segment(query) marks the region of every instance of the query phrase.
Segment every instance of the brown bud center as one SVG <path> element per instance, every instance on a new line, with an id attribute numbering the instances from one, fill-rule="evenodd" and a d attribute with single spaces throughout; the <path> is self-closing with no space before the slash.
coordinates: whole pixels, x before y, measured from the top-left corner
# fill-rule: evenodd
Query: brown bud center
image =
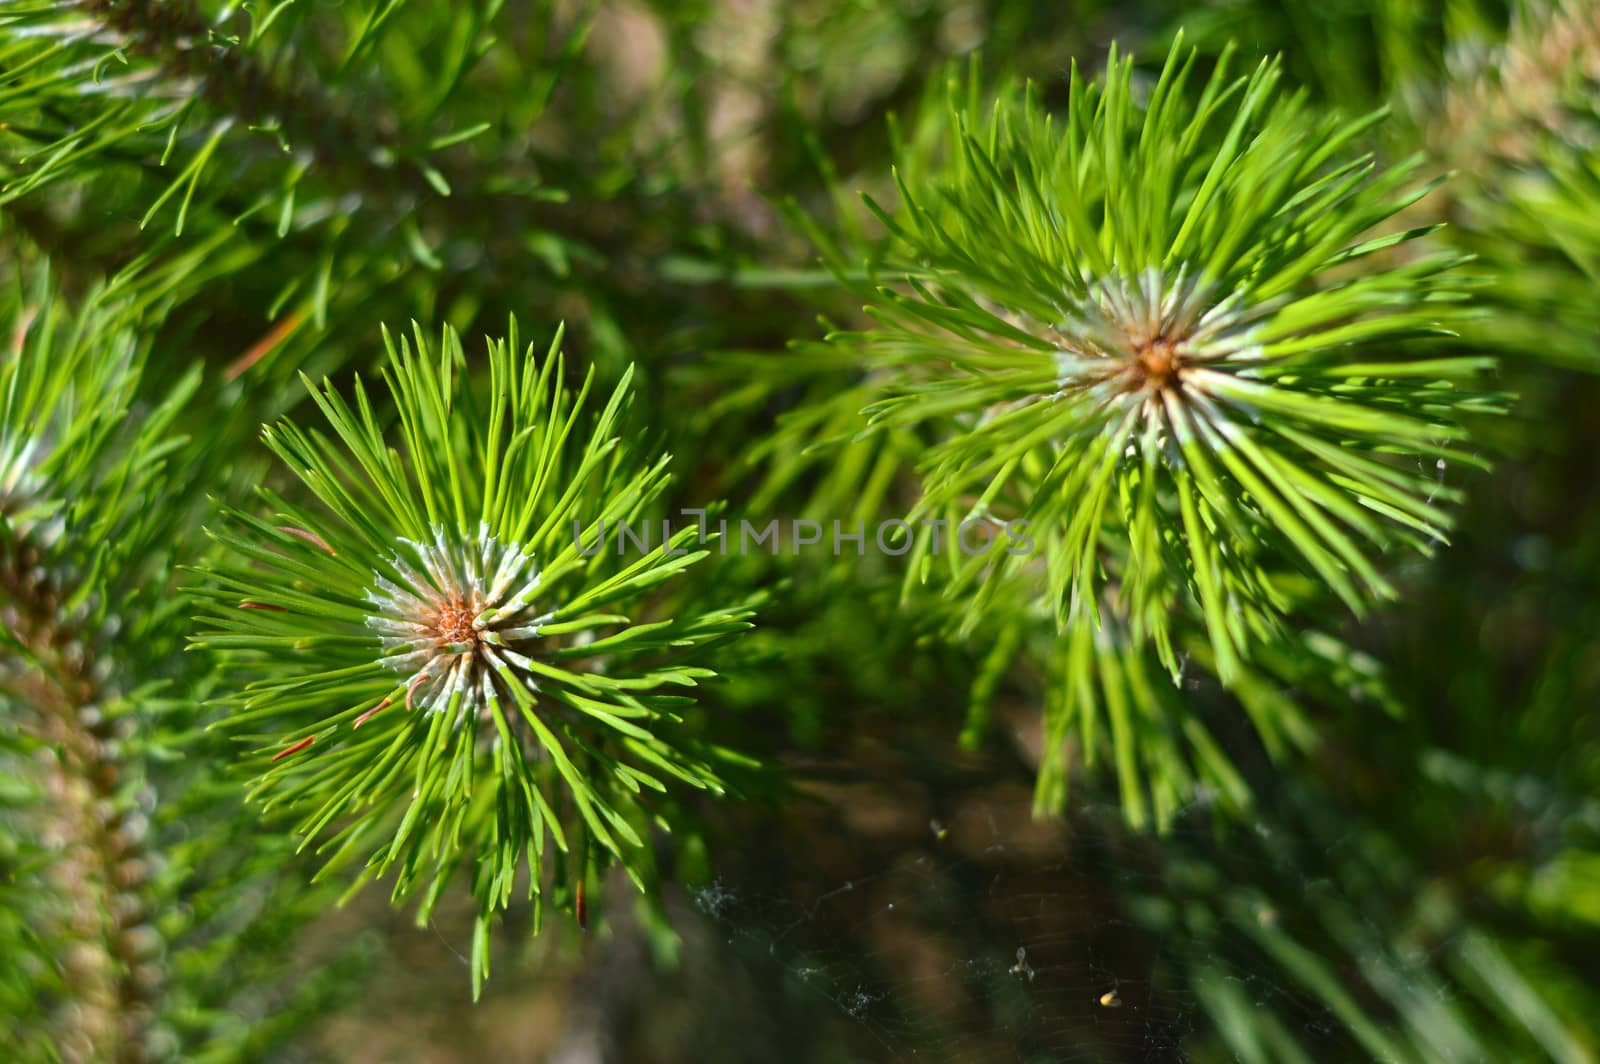
<path id="1" fill-rule="evenodd" d="M 1135 340 L 1127 373 L 1130 380 L 1130 390 L 1160 391 L 1178 385 L 1183 364 L 1181 341 L 1164 336 L 1157 336 L 1153 338 Z"/>
<path id="2" fill-rule="evenodd" d="M 441 646 L 456 644 L 477 644 L 478 634 L 473 622 L 481 610 L 476 601 L 456 597 L 440 603 L 435 614 L 430 620 L 429 625 L 436 634 L 436 642 Z"/>

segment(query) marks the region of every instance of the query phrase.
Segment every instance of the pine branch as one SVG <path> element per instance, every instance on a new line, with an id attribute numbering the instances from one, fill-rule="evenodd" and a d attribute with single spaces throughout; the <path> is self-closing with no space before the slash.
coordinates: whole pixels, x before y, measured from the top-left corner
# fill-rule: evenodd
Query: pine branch
<path id="1" fill-rule="evenodd" d="M 1435 157 L 1464 171 L 1473 183 L 1484 180 L 1490 162 L 1534 166 L 1543 160 L 1550 139 L 1578 144 L 1592 140 L 1600 115 L 1583 101 L 1600 81 L 1600 7 L 1586 0 L 1517 3 L 1507 40 L 1494 47 L 1464 43 L 1454 65 L 1459 68 L 1424 121 L 1423 132 Z"/>
<path id="2" fill-rule="evenodd" d="M 186 1044 L 237 1042 L 238 981 L 217 963 L 216 951 L 272 925 L 280 935 L 305 917 L 302 905 L 318 892 L 273 893 L 269 877 L 287 866 L 287 856 L 230 836 L 225 825 L 234 807 L 208 777 L 214 764 L 202 755 L 186 766 L 174 749 L 205 754 L 193 727 L 205 676 L 181 652 L 188 605 L 172 584 L 173 562 L 190 536 L 197 461 L 178 471 L 170 467 L 186 441 L 172 430 L 198 384 L 197 372 L 164 380 L 160 397 L 139 394 L 149 355 L 138 328 L 144 312 L 159 316 L 169 276 L 159 270 L 94 289 L 69 312 L 43 270 L 24 270 L 0 291 L 13 342 L 0 351 L 0 707 L 0 753 L 18 778 L 0 809 L 9 894 L 22 925 L 0 928 L 19 963 L 0 968 L 0 996 L 27 1006 L 0 1041 L 31 1059 L 41 1036 L 72 1060 L 163 1058 Z M 277 989 L 270 978 L 248 988 L 250 994 Z"/>
<path id="3" fill-rule="evenodd" d="M 567 260 L 605 262 L 609 270 L 640 274 L 636 239 L 641 215 L 662 210 L 662 203 L 613 203 L 608 211 L 570 211 L 554 201 L 566 198 L 560 190 L 543 187 L 537 154 L 526 151 L 514 167 L 485 172 L 445 149 L 481 130 L 455 131 L 425 140 L 402 136 L 395 116 L 368 108 L 357 111 L 282 60 L 270 65 L 260 57 L 261 43 L 231 36 L 189 0 L 60 0 L 47 6 L 24 5 L 14 24 L 46 40 L 55 38 L 64 55 L 51 108 L 62 109 L 58 145 L 82 153 L 84 143 L 160 177 L 179 204 L 180 228 L 199 175 L 186 169 L 175 179 L 162 174 L 146 152 L 128 152 L 122 142 L 146 129 L 178 132 L 197 103 L 208 133 L 190 162 L 198 165 L 224 136 L 257 165 L 275 163 L 279 188 L 267 187 L 271 209 L 226 185 L 218 190 L 229 215 L 272 215 L 295 210 L 295 189 L 309 172 L 332 187 L 321 193 L 335 204 L 358 203 L 357 221 L 389 240 L 398 234 L 434 268 L 449 260 L 424 251 L 423 233 L 458 242 L 474 231 L 476 253 L 515 277 L 527 266 L 529 234 L 542 233 L 570 246 Z M 140 102 L 135 126 L 126 114 L 97 131 L 119 100 Z M 134 65 L 116 87 L 98 85 L 118 69 L 117 60 Z M 92 102 L 90 113 L 77 121 L 64 109 Z M 35 188 L 39 177 L 29 174 L 10 194 Z M 49 153 L 32 153 L 47 173 L 56 161 Z M 18 129 L 50 144 L 51 132 Z M 85 33 L 84 15 L 104 29 Z M 567 46 L 569 53 L 583 38 L 576 32 Z M 349 208 L 336 206 L 328 218 L 340 217 Z M 94 83 L 81 81 L 92 64 Z"/>
<path id="4" fill-rule="evenodd" d="M 132 738 L 123 673 L 107 656 L 108 598 L 135 609 L 141 597 L 118 589 L 117 576 L 148 579 L 144 553 L 164 519 L 144 509 L 157 486 L 165 440 L 157 442 L 188 389 L 175 388 L 170 403 L 139 426 L 127 420 L 139 366 L 122 310 L 92 296 L 82 316 L 65 322 L 53 303 L 48 277 L 40 270 L 15 311 L 11 343 L 0 362 L 0 610 L 9 638 L 0 659 L 0 701 L 16 712 L 9 719 L 23 745 L 38 748 L 43 804 L 36 823 L 45 859 L 41 941 L 58 957 L 67 994 L 55 1018 L 64 1050 L 75 1059 L 141 1059 L 150 1035 L 162 973 L 154 961 L 160 942 L 145 895 L 155 858 L 147 851 L 142 779 L 123 763 Z M 175 502 L 165 510 L 166 520 L 181 510 Z M 122 571 L 117 562 L 130 557 L 137 561 Z"/>
<path id="5" fill-rule="evenodd" d="M 150 59 L 159 69 L 161 78 L 175 86 L 195 83 L 200 98 L 238 127 L 263 127 L 276 131 L 291 150 L 307 150 L 320 171 L 342 187 L 400 217 L 418 207 L 445 208 L 440 188 L 480 190 L 484 181 L 449 159 L 434 160 L 425 170 L 414 165 L 418 147 L 400 142 L 392 116 L 365 112 L 358 116 L 315 82 L 289 74 L 287 78 L 276 76 L 245 44 L 229 44 L 217 25 L 203 17 L 193 0 L 64 0 L 63 7 L 83 9 L 115 31 L 117 50 Z M 569 212 L 552 212 L 516 199 L 516 208 L 532 210 L 525 223 L 542 231 L 555 231 L 572 220 Z M 514 201 L 509 197 L 489 200 L 485 205 L 504 209 Z M 447 215 L 438 219 L 444 225 L 462 220 Z"/>
<path id="6" fill-rule="evenodd" d="M 1397 262 L 1381 253 L 1426 234 L 1426 228 L 1385 235 L 1375 227 L 1421 197 L 1408 164 L 1377 174 L 1370 159 L 1349 149 L 1381 116 L 1343 123 L 1310 115 L 1302 98 L 1279 94 L 1276 63 L 1233 78 L 1226 55 L 1203 85 L 1188 86 L 1195 59 L 1175 46 L 1146 101 L 1133 93 L 1130 62 L 1116 60 L 1095 83 L 1074 76 L 1065 114 L 1049 115 L 1032 87 L 1006 87 L 992 108 L 980 105 L 975 81 L 953 81 L 944 107 L 945 154 L 931 158 L 903 148 L 897 210 L 874 208 L 890 235 L 877 289 L 858 286 L 880 328 L 834 335 L 829 342 L 855 353 L 877 396 L 865 410 L 877 430 L 914 433 L 929 441 L 918 467 L 923 490 L 908 522 L 992 523 L 997 548 L 965 559 L 937 557 L 932 534 L 919 535 L 910 555 L 920 581 L 942 571 L 949 593 L 969 600 L 968 631 L 985 613 L 989 582 L 1033 568 L 1061 626 L 1097 622 L 1100 588 L 1113 587 L 1137 634 L 1152 641 L 1173 674 L 1172 616 L 1186 611 L 1202 619 L 1226 682 L 1293 607 L 1285 568 L 1319 581 L 1357 615 L 1396 592 L 1375 559 L 1394 544 L 1429 554 L 1449 526 L 1437 485 L 1390 455 L 1478 465 L 1463 419 L 1498 404 L 1477 388 L 1488 359 L 1417 355 L 1415 342 L 1459 329 L 1466 291 L 1450 272 L 1462 260 L 1446 253 Z M 824 246 L 829 262 L 848 264 L 850 252 Z M 1026 550 L 1019 523 L 1042 549 Z"/>
<path id="7" fill-rule="evenodd" d="M 275 125 L 293 146 L 306 146 L 323 166 L 342 168 L 355 187 L 394 190 L 399 178 L 399 190 L 417 196 L 423 185 L 404 183 L 404 174 L 381 160 L 394 158 L 397 146 L 389 123 L 370 115 L 359 123 L 317 84 L 300 77 L 282 85 L 252 51 L 222 37 L 216 24 L 203 17 L 193 0 L 62 0 L 62 9 L 83 11 L 117 33 L 110 41 L 120 52 L 148 58 L 160 68 L 162 78 L 178 86 L 193 81 L 204 99 L 245 126 Z"/>
<path id="8" fill-rule="evenodd" d="M 558 334 L 541 363 L 519 345 L 514 321 L 507 340 L 490 342 L 488 401 L 463 391 L 464 350 L 448 329 L 434 352 L 420 334 L 386 342 L 400 450 L 387 443 L 365 388 L 357 383 L 353 408 L 329 383 L 308 387 L 339 442 L 286 421 L 265 430 L 266 443 L 301 479 L 315 507 L 263 492 L 270 517 L 230 509 L 207 578 L 205 624 L 193 645 L 216 653 L 234 684 L 219 705 L 258 775 L 252 792 L 269 813 L 295 816 L 295 832 L 327 855 L 328 873 L 358 862 L 357 885 L 393 873 L 395 902 L 419 894 L 418 919 L 423 922 L 458 871 L 468 874 L 478 906 L 472 969 L 475 995 L 489 971 L 489 923 L 525 884 L 537 915 L 547 893 L 584 924 L 587 892 L 607 863 L 619 864 L 642 891 L 652 889 L 656 873 L 647 835 L 678 787 L 725 794 L 724 771 L 743 759 L 711 745 L 687 724 L 695 699 L 682 693 L 716 674 L 695 660 L 705 647 L 748 626 L 748 608 L 738 602 L 662 616 L 656 590 L 709 553 L 693 524 L 634 554 L 605 541 L 619 526 L 660 528 L 652 510 L 667 483 L 666 460 L 643 464 L 624 445 L 627 376 L 591 424 L 581 420 L 593 372 L 573 395 L 566 388 Z"/>
<path id="9" fill-rule="evenodd" d="M 69 1059 L 141 1060 L 162 972 L 152 961 L 156 937 L 142 893 L 153 857 L 145 851 L 143 819 L 128 814 L 130 800 L 120 764 L 116 721 L 101 708 L 115 697 L 104 685 L 111 670 L 96 657 L 85 637 L 64 614 L 61 590 L 53 586 L 42 556 L 26 543 L 8 543 L 0 553 L 0 615 L 32 669 L 0 665 L 0 686 L 11 703 L 32 711 L 18 724 L 47 750 L 41 838 L 53 857 L 47 876 L 60 898 L 52 908 L 58 926 L 39 930 L 59 953 L 70 1001 L 63 1002 L 57 1017 L 59 1047 Z"/>
<path id="10" fill-rule="evenodd" d="M 1472 336 L 1518 357 L 1527 354 L 1527 336 L 1539 332 L 1538 358 L 1593 372 L 1600 366 L 1593 338 L 1600 322 L 1595 290 L 1600 284 L 1600 155 L 1595 146 L 1600 133 L 1600 7 L 1585 0 L 1528 1 L 1516 3 L 1505 40 L 1490 44 L 1474 37 L 1453 42 L 1443 87 L 1413 105 L 1413 121 L 1435 161 L 1460 173 L 1450 186 L 1451 238 L 1480 257 L 1497 312 L 1474 324 Z"/>
<path id="11" fill-rule="evenodd" d="M 988 648 L 969 710 L 967 740 L 982 737 L 986 699 L 1015 662 L 1031 662 L 1043 676 L 1024 687 L 1043 704 L 1045 735 L 1036 788 L 1037 811 L 1062 812 L 1073 751 L 1091 766 L 1108 752 L 1130 824 L 1164 829 L 1197 798 L 1241 810 L 1250 789 L 1193 704 L 1186 685 L 1212 673 L 1228 688 L 1270 754 L 1308 750 L 1315 735 L 1290 690 L 1332 690 L 1335 702 L 1392 702 L 1380 692 L 1376 666 L 1320 632 L 1331 599 L 1358 616 L 1397 593 L 1393 560 L 1406 549 L 1427 557 L 1446 540 L 1459 492 L 1438 474 L 1448 465 L 1482 466 L 1470 427 L 1504 403 L 1483 385 L 1492 364 L 1451 339 L 1472 319 L 1462 257 L 1425 242 L 1433 227 L 1393 230 L 1432 186 L 1416 180 L 1417 159 L 1383 170 L 1360 148 L 1383 114 L 1350 121 L 1312 111 L 1303 94 L 1282 92 L 1275 61 L 1236 77 L 1227 52 L 1206 77 L 1179 42 L 1144 90 L 1115 52 L 1103 77 L 1072 76 L 1065 107 L 1051 110 L 1037 87 L 1007 82 L 988 100 L 977 72 L 954 77 L 897 143 L 896 205 L 868 204 L 887 235 L 871 239 L 841 218 L 842 239 L 795 210 L 837 277 L 861 296 L 876 328 L 838 332 L 759 372 L 772 389 L 805 387 L 804 399 L 756 449 L 766 492 L 813 481 L 813 503 L 905 514 L 904 610 L 914 617 L 943 616 L 948 636 Z"/>

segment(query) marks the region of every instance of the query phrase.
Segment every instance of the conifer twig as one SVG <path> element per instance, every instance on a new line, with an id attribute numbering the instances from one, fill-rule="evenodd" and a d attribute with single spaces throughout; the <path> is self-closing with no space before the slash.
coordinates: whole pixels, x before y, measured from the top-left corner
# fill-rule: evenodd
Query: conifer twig
<path id="1" fill-rule="evenodd" d="M 51 885 L 61 892 L 60 926 L 53 930 L 70 946 L 59 957 L 73 999 L 63 1011 L 59 1045 L 68 1059 L 139 1060 L 159 971 L 147 962 L 148 912 L 139 890 L 150 877 L 140 821 L 125 816 L 124 785 L 113 724 L 102 708 L 108 696 L 99 663 L 71 621 L 62 617 L 61 595 L 40 572 L 38 555 L 24 543 L 0 553 L 0 615 L 36 667 L 33 671 L 0 669 L 0 686 L 36 712 L 23 724 L 50 752 L 42 767 L 48 808 L 43 836 L 58 855 L 47 872 Z"/>
<path id="2" fill-rule="evenodd" d="M 217 44 L 213 27 L 189 0 L 67 0 L 67 7 L 78 5 L 119 35 L 119 48 L 154 62 L 171 81 L 194 83 L 206 101 L 244 127 L 276 122 L 286 143 L 310 153 L 321 171 L 368 202 L 380 203 L 393 222 L 415 211 L 447 233 L 476 229 L 486 219 L 496 219 L 489 232 L 502 238 L 498 248 L 520 260 L 527 256 L 517 237 L 530 231 L 549 233 L 605 254 L 612 272 L 629 257 L 633 226 L 609 223 L 601 212 L 554 209 L 539 200 L 490 188 L 483 175 L 442 155 L 429 156 L 432 180 L 418 167 L 401 164 L 415 152 L 395 135 L 393 117 L 365 110 L 358 115 L 306 79 L 280 79 L 244 47 Z M 491 240 L 482 250 L 493 256 L 497 245 Z M 453 195 L 440 195 L 441 183 Z"/>
<path id="3" fill-rule="evenodd" d="M 1473 173 L 1485 162 L 1499 159 L 1526 166 L 1537 162 L 1539 144 L 1549 135 L 1572 140 L 1574 133 L 1573 82 L 1600 82 L 1600 4 L 1559 2 L 1519 9 L 1506 41 L 1469 65 L 1469 76 L 1447 85 L 1434 122 L 1425 132 L 1437 155 Z"/>

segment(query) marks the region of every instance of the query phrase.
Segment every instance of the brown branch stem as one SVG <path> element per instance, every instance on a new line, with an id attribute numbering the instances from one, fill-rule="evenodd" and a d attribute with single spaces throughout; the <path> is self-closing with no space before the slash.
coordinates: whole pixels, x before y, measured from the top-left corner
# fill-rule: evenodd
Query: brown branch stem
<path id="1" fill-rule="evenodd" d="M 41 558 L 26 542 L 0 544 L 0 618 L 26 650 L 29 661 L 0 659 L 0 689 L 24 710 L 18 727 L 40 740 L 39 768 L 45 806 L 39 810 L 39 844 L 52 859 L 43 876 L 51 898 L 44 940 L 63 944 L 55 958 L 69 994 L 53 1016 L 58 1051 L 66 1060 L 140 1061 L 151 1016 L 150 1001 L 157 982 L 156 969 L 148 962 L 150 934 L 141 890 L 149 875 L 139 819 L 128 812 L 114 726 L 103 709 L 108 694 L 86 642 L 62 616 L 61 596 L 40 565 Z"/>

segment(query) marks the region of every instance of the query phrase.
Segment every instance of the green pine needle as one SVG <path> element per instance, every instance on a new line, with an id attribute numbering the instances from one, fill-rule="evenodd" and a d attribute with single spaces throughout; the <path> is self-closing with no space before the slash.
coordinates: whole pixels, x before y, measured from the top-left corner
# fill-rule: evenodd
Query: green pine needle
<path id="1" fill-rule="evenodd" d="M 639 465 L 620 442 L 629 392 L 625 378 L 591 424 L 584 413 L 594 374 L 570 395 L 557 336 L 543 360 L 519 351 L 514 321 L 507 339 L 489 343 L 487 396 L 474 396 L 462 383 L 467 361 L 452 331 L 432 353 L 422 338 L 389 338 L 386 378 L 399 418 L 387 435 L 359 379 L 348 402 L 329 384 L 310 388 L 333 436 L 285 421 L 266 430 L 266 441 L 316 500 L 303 506 L 266 492 L 270 516 L 228 510 L 206 589 L 208 627 L 195 644 L 221 654 L 236 683 L 222 722 L 247 744 L 260 802 L 298 817 L 298 832 L 327 856 L 329 869 L 362 861 L 357 881 L 393 874 L 397 901 L 421 889 L 423 916 L 458 867 L 468 872 L 481 914 L 473 964 L 475 987 L 487 973 L 486 921 L 511 901 L 523 865 L 531 895 L 554 883 L 560 903 L 582 915 L 585 881 L 613 859 L 644 889 L 652 873 L 647 841 L 657 804 L 681 786 L 722 794 L 715 753 L 702 749 L 684 720 L 693 700 L 672 693 L 714 675 L 694 661 L 694 650 L 748 625 L 742 606 L 676 617 L 659 617 L 653 589 L 705 555 L 688 549 L 698 530 L 689 526 L 637 557 L 593 544 L 596 527 L 643 521 L 668 481 L 665 460 Z"/>
<path id="2" fill-rule="evenodd" d="M 1256 645 L 1275 636 L 1294 600 L 1274 571 L 1309 575 L 1358 613 L 1395 593 L 1384 558 L 1395 547 L 1428 553 L 1450 526 L 1439 469 L 1480 463 L 1466 434 L 1469 415 L 1499 407 L 1475 385 L 1491 364 L 1481 357 L 1437 357 L 1420 339 L 1450 335 L 1466 315 L 1464 286 L 1451 280 L 1459 256 L 1415 251 L 1428 230 L 1380 230 L 1427 191 L 1413 184 L 1414 160 L 1383 172 L 1350 147 L 1381 115 L 1349 122 L 1319 116 L 1299 95 L 1281 95 L 1276 62 L 1234 78 L 1225 55 L 1209 78 L 1194 84 L 1195 57 L 1175 45 L 1153 86 L 1136 86 L 1131 63 L 1113 52 L 1105 78 L 1087 83 L 1074 71 L 1064 112 L 1051 114 L 1032 87 L 1006 87 L 990 109 L 977 108 L 974 83 L 953 79 L 944 116 L 945 159 L 904 155 L 896 210 L 871 205 L 892 236 L 879 289 L 864 289 L 877 329 L 833 335 L 830 345 L 854 354 L 875 397 L 866 410 L 876 431 L 908 432 L 930 441 L 919 462 L 922 495 L 909 520 L 989 523 L 999 548 L 945 565 L 948 593 L 968 601 L 967 629 L 984 619 L 985 582 L 1029 573 L 1062 628 L 1099 621 L 1101 593 L 1112 594 L 1138 637 L 1152 639 L 1175 677 L 1174 616 L 1202 619 L 1222 679 L 1232 682 Z M 936 571 L 935 536 L 921 536 L 911 557 L 918 580 Z"/>

